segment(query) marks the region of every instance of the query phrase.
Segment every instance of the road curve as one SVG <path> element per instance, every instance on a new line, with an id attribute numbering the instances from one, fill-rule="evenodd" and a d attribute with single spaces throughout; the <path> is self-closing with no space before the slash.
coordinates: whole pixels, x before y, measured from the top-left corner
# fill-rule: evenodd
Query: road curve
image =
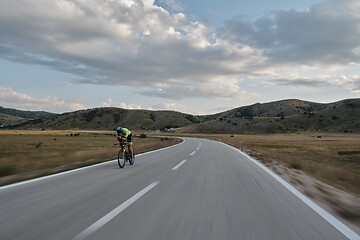
<path id="1" fill-rule="evenodd" d="M 163 240 L 206 239 L 249 239 L 253 240 L 286 239 L 318 240 L 360 239 L 359 235 L 348 229 L 338 229 L 302 200 L 257 164 L 250 160 L 237 150 L 226 145 L 213 141 L 201 139 L 186 138 L 183 143 L 166 149 L 145 154 L 138 155 L 133 166 L 126 165 L 124 169 L 119 169 L 115 161 L 110 162 L 28 182 L 0 188 L 0 240 L 47 239 L 132 239 Z"/>

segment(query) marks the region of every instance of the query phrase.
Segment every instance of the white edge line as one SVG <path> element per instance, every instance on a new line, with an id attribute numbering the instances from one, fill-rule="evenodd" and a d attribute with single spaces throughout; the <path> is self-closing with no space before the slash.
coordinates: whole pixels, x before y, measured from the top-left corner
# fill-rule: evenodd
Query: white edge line
<path id="1" fill-rule="evenodd" d="M 87 238 L 90 235 L 95 232 L 102 227 L 107 223 L 113 219 L 127 208 L 132 204 L 139 199 L 153 188 L 160 183 L 159 181 L 155 181 L 145 188 L 136 194 L 120 205 L 107 214 L 91 225 L 74 238 L 74 239 L 78 240 Z"/>
<path id="2" fill-rule="evenodd" d="M 66 171 L 54 174 L 36 178 L 34 179 L 27 180 L 16 183 L 11 184 L 2 186 L 0 187 L 0 191 L 6 189 L 13 187 L 19 186 L 21 185 L 39 181 L 54 177 L 59 176 L 66 174 L 84 170 L 102 165 L 107 164 L 109 164 L 115 161 L 117 161 L 117 159 L 113 159 L 115 160 L 111 160 L 104 162 L 92 165 L 79 168 Z M 182 142 L 171 146 L 155 150 L 139 154 L 135 155 L 136 157 L 141 156 L 152 153 L 164 150 L 178 146 L 184 143 L 185 143 L 186 140 L 183 138 L 178 138 L 183 140 Z"/>
<path id="3" fill-rule="evenodd" d="M 182 161 L 174 167 L 173 166 L 172 171 L 176 170 L 188 160 L 184 160 Z"/>
<path id="4" fill-rule="evenodd" d="M 340 221 L 322 208 L 315 203 L 284 180 L 280 177 L 271 171 L 271 170 L 261 163 L 257 161 L 247 154 L 236 148 L 227 144 L 220 142 L 218 142 L 225 145 L 238 151 L 239 152 L 248 159 L 250 160 L 257 165 L 274 178 L 291 192 L 302 201 L 316 212 L 333 226 L 348 238 L 351 240 L 360 240 L 360 236 Z"/>

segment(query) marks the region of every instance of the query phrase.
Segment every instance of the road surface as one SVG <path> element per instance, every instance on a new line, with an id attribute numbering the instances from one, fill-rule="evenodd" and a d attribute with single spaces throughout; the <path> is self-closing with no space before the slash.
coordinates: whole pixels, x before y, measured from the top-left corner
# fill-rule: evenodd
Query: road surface
<path id="1" fill-rule="evenodd" d="M 311 206 L 282 184 L 264 169 L 237 150 L 221 143 L 202 139 L 185 138 L 183 143 L 166 149 L 137 156 L 134 166 L 127 165 L 121 170 L 114 161 L 28 182 L 0 188 L 0 240 L 26 239 L 43 240 L 56 239 L 133 239 L 155 240 L 216 239 L 250 239 L 254 240 L 287 239 L 318 240 L 360 239 L 358 235 L 345 227 L 335 219 L 325 220 L 327 215 Z"/>

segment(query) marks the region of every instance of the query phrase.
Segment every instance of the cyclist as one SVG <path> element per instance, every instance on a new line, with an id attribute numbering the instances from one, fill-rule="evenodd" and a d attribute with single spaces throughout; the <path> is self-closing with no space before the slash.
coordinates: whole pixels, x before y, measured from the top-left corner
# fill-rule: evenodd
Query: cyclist
<path id="1" fill-rule="evenodd" d="M 121 127 L 117 127 L 116 130 L 117 134 L 117 138 L 119 142 L 127 140 L 128 149 L 131 155 L 131 164 L 135 163 L 134 162 L 134 153 L 132 143 L 132 134 L 130 130 L 126 128 Z"/>

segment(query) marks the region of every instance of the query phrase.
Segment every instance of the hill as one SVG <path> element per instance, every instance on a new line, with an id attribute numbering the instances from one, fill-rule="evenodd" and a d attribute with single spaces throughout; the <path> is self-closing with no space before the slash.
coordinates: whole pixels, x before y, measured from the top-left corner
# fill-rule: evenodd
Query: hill
<path id="1" fill-rule="evenodd" d="M 247 133 L 278 133 L 306 131 L 319 131 L 342 132 L 360 132 L 360 99 L 349 99 L 327 104 L 316 103 L 292 99 L 262 104 L 258 103 L 253 105 L 237 108 L 220 113 L 208 116 L 204 116 L 203 122 L 196 127 L 197 131 L 202 132 L 211 132 L 218 133 L 222 132 Z"/>
<path id="2" fill-rule="evenodd" d="M 142 130 L 175 129 L 182 132 L 219 133 L 279 133 L 309 131 L 350 132 L 360 132 L 360 99 L 349 99 L 327 104 L 316 103 L 293 99 L 261 104 L 259 103 L 248 106 L 241 107 L 211 115 L 196 116 L 173 111 L 128 110 L 117 108 L 99 108 L 84 110 L 56 115 L 46 118 L 38 119 L 14 126 L 14 128 L 27 129 L 78 129 L 111 130 L 118 126 L 125 126 L 131 129 Z"/>
<path id="3" fill-rule="evenodd" d="M 118 108 L 106 107 L 108 108 L 99 108 L 77 111 L 58 115 L 44 119 L 39 119 L 16 125 L 14 128 L 27 129 L 83 129 L 106 130 L 112 130 L 118 126 L 125 126 L 131 129 L 151 130 L 177 128 L 200 122 L 195 116 L 174 111 L 160 111 L 138 110 L 130 110 Z"/>
<path id="4" fill-rule="evenodd" d="M 19 124 L 20 123 L 26 122 L 29 120 L 24 118 L 14 116 L 1 113 L 0 114 L 0 125 L 1 127 L 5 127 L 9 125 Z"/>
<path id="5" fill-rule="evenodd" d="M 0 113 L 4 114 L 18 117 L 28 119 L 35 119 L 51 117 L 52 116 L 56 115 L 58 114 L 41 111 L 26 111 L 9 108 L 5 108 L 0 106 Z"/>
<path id="6" fill-rule="evenodd" d="M 0 106 L 0 124 L 3 128 L 9 125 L 12 125 L 26 122 L 30 120 L 43 118 L 47 118 L 53 116 L 57 115 L 56 114 L 42 111 L 26 111 L 9 108 L 5 108 Z"/>

